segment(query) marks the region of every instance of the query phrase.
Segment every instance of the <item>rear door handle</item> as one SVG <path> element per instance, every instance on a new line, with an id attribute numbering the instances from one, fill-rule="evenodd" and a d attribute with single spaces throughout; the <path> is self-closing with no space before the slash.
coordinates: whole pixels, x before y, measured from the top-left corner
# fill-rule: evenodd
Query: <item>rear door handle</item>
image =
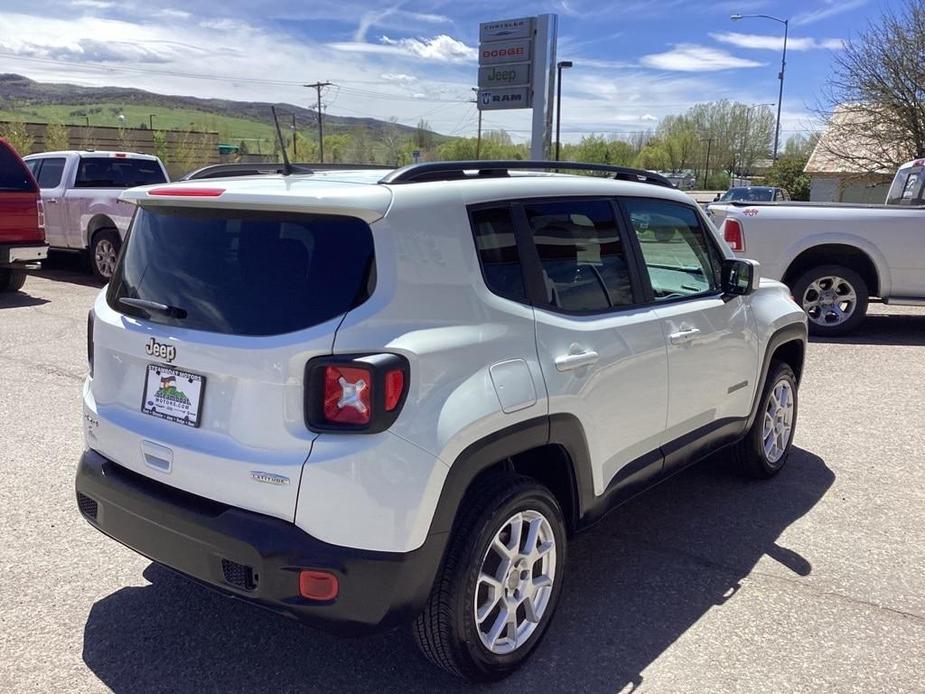
<path id="1" fill-rule="evenodd" d="M 54 198 L 47 198 L 49 199 L 44 199 L 43 202 L 50 204 L 57 204 L 58 200 Z"/>
<path id="2" fill-rule="evenodd" d="M 578 353 L 572 353 L 560 356 L 555 359 L 555 365 L 558 371 L 563 372 L 577 369 L 595 364 L 599 359 L 599 354 L 595 351 L 586 351 Z"/>
<path id="3" fill-rule="evenodd" d="M 698 328 L 685 328 L 681 330 L 670 334 L 669 339 L 672 344 L 681 344 L 687 342 L 692 339 L 701 332 Z"/>

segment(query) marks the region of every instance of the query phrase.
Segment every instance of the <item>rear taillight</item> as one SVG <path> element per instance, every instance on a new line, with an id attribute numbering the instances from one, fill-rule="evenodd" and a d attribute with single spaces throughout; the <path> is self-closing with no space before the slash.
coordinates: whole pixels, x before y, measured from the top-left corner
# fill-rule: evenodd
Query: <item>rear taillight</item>
<path id="1" fill-rule="evenodd" d="M 93 334 L 94 330 L 94 318 L 92 310 L 88 313 L 87 330 L 87 356 L 88 360 L 89 376 L 92 377 L 94 373 L 94 338 Z"/>
<path id="2" fill-rule="evenodd" d="M 44 204 L 40 197 L 37 201 L 37 227 L 44 235 L 46 222 Z"/>
<path id="3" fill-rule="evenodd" d="M 339 583 L 336 575 L 327 571 L 305 569 L 300 571 L 299 578 L 299 590 L 301 597 L 318 601 L 328 601 L 333 600 L 337 597 L 339 590 Z"/>
<path id="4" fill-rule="evenodd" d="M 744 239 L 744 235 L 741 223 L 737 219 L 726 218 L 724 222 L 724 238 L 733 251 L 740 252 L 745 250 Z"/>
<path id="5" fill-rule="evenodd" d="M 311 430 L 364 433 L 377 433 L 389 427 L 397 417 L 407 394 L 409 379 L 409 366 L 406 358 L 393 354 L 374 354 L 322 357 L 311 360 L 306 366 L 305 381 L 305 423 Z"/>

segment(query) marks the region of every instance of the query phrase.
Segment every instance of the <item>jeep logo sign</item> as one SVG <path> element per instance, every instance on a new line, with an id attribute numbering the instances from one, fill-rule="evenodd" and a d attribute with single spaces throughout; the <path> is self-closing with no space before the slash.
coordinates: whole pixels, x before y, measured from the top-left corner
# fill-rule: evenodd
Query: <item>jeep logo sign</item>
<path id="1" fill-rule="evenodd" d="M 176 349 L 173 345 L 162 344 L 155 341 L 152 337 L 145 346 L 145 352 L 150 356 L 157 359 L 161 359 L 170 364 L 176 357 Z"/>
<path id="2" fill-rule="evenodd" d="M 490 89 L 500 87 L 507 87 L 528 86 L 530 82 L 530 63 L 517 63 L 515 64 L 504 64 L 495 66 L 481 67 L 479 71 L 478 85 L 480 89 Z"/>

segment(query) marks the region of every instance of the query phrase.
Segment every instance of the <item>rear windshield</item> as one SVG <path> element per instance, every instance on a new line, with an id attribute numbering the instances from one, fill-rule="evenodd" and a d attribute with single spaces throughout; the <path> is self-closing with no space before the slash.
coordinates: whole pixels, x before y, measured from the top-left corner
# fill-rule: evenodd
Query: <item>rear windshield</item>
<path id="1" fill-rule="evenodd" d="M 917 204 L 925 202 L 925 191 L 923 187 L 925 181 L 924 168 L 910 168 L 899 172 L 893 182 L 888 195 L 887 204 Z"/>
<path id="2" fill-rule="evenodd" d="M 769 188 L 732 188 L 722 196 L 721 201 L 752 201 L 757 202 L 773 200 L 773 189 Z"/>
<path id="3" fill-rule="evenodd" d="M 166 182 L 166 178 L 157 160 L 122 158 L 96 157 L 83 157 L 80 162 L 75 182 L 75 188 L 110 188 L 121 189 L 139 186 Z"/>
<path id="4" fill-rule="evenodd" d="M 370 229 L 364 221 L 352 217 L 239 211 L 234 210 L 139 207 L 107 294 L 108 303 L 114 310 L 166 325 L 226 334 L 261 336 L 288 333 L 320 324 L 348 311 L 368 298 L 374 282 L 373 243 Z M 140 299 L 170 307 L 169 311 L 137 308 L 119 301 L 123 298 Z"/>
<path id="5" fill-rule="evenodd" d="M 36 184 L 18 156 L 6 146 L 0 143 L 0 192 L 35 192 Z"/>

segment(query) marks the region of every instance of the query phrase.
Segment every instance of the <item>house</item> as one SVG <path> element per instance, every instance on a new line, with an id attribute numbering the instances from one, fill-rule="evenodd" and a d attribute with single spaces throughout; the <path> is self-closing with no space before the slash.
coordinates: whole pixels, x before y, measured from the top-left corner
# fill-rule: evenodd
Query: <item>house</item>
<path id="1" fill-rule="evenodd" d="M 836 110 L 808 160 L 804 171 L 811 179 L 810 202 L 825 202 L 884 203 L 895 169 L 878 168 L 876 162 L 891 158 L 884 156 L 881 143 L 876 136 L 876 126 L 864 127 L 863 119 L 869 118 L 869 112 L 862 113 L 842 105 Z M 902 154 L 892 158 L 902 160 Z"/>

